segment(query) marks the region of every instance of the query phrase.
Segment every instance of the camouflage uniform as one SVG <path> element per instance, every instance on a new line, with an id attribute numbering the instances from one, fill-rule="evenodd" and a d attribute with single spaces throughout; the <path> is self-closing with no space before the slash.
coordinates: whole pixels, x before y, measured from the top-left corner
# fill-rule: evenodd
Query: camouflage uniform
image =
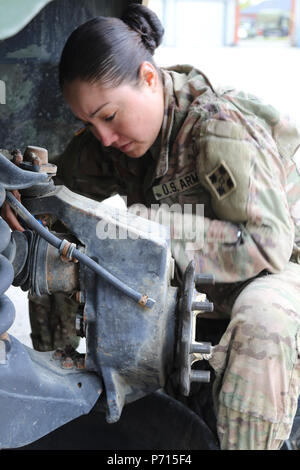
<path id="1" fill-rule="evenodd" d="M 183 272 L 190 259 L 195 259 L 196 271 L 215 274 L 216 285 L 207 291 L 218 312 L 230 318 L 229 326 L 215 349 L 211 364 L 216 373 L 214 388 L 215 403 L 218 413 L 218 431 L 222 449 L 277 449 L 289 435 L 299 396 L 300 302 L 300 276 L 298 239 L 300 222 L 297 209 L 300 187 L 299 175 L 294 156 L 300 142 L 300 137 L 296 128 L 272 107 L 264 104 L 254 97 L 231 89 L 215 90 L 202 73 L 188 66 L 162 70 L 165 95 L 165 112 L 161 133 L 152 148 L 140 159 L 131 159 L 117 150 L 104 148 L 87 130 L 73 139 L 60 159 L 58 176 L 63 183 L 75 192 L 100 200 L 115 193 L 127 196 L 129 206 L 134 203 L 150 204 L 204 204 L 203 232 L 204 244 L 196 249 L 185 239 L 172 239 L 172 253 L 179 267 Z"/>

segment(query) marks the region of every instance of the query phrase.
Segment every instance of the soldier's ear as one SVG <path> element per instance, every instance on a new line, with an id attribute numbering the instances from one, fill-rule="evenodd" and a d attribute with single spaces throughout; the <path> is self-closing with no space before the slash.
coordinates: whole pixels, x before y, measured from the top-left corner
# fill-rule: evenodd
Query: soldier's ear
<path id="1" fill-rule="evenodd" d="M 156 68 L 150 62 L 146 61 L 145 61 L 140 65 L 139 74 L 139 82 L 140 84 L 150 88 L 151 90 L 155 91 L 157 88 L 159 80 L 158 74 Z"/>

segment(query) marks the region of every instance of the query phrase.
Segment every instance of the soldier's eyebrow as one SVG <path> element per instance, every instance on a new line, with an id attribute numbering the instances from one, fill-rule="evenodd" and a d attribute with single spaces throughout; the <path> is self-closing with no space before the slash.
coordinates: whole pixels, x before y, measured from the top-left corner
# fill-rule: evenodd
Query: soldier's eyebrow
<path id="1" fill-rule="evenodd" d="M 108 104 L 110 103 L 108 102 L 100 106 L 88 116 L 91 118 L 94 117 L 102 108 Z"/>

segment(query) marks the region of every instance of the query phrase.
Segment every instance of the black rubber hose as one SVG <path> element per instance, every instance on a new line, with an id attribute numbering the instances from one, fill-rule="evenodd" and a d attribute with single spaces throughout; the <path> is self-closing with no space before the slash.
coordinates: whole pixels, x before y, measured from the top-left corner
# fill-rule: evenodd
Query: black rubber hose
<path id="1" fill-rule="evenodd" d="M 131 288 L 118 279 L 102 267 L 92 259 L 75 248 L 72 248 L 72 257 L 75 258 L 83 264 L 87 266 L 118 289 L 141 305 L 152 308 L 156 301 L 145 296 Z M 65 242 L 43 227 L 17 199 L 8 191 L 6 191 L 6 200 L 12 208 L 23 220 L 28 226 L 34 230 L 50 244 L 59 250 L 60 252 Z"/>

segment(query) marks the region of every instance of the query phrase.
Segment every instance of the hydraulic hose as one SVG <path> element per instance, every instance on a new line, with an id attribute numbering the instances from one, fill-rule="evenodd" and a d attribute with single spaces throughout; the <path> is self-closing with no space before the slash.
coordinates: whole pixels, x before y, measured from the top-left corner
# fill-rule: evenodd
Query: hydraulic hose
<path id="1" fill-rule="evenodd" d="M 118 289 L 141 305 L 150 308 L 155 304 L 155 300 L 151 299 L 147 295 L 139 293 L 118 279 L 85 254 L 78 250 L 74 244 L 70 244 L 67 240 L 61 240 L 41 225 L 19 201 L 15 198 L 11 192 L 6 191 L 6 200 L 11 207 L 22 219 L 30 228 L 34 230 L 51 245 L 58 249 L 60 253 L 66 255 L 70 258 L 74 258 L 92 270 L 97 274 L 103 278 L 109 283 L 113 285 Z"/>

